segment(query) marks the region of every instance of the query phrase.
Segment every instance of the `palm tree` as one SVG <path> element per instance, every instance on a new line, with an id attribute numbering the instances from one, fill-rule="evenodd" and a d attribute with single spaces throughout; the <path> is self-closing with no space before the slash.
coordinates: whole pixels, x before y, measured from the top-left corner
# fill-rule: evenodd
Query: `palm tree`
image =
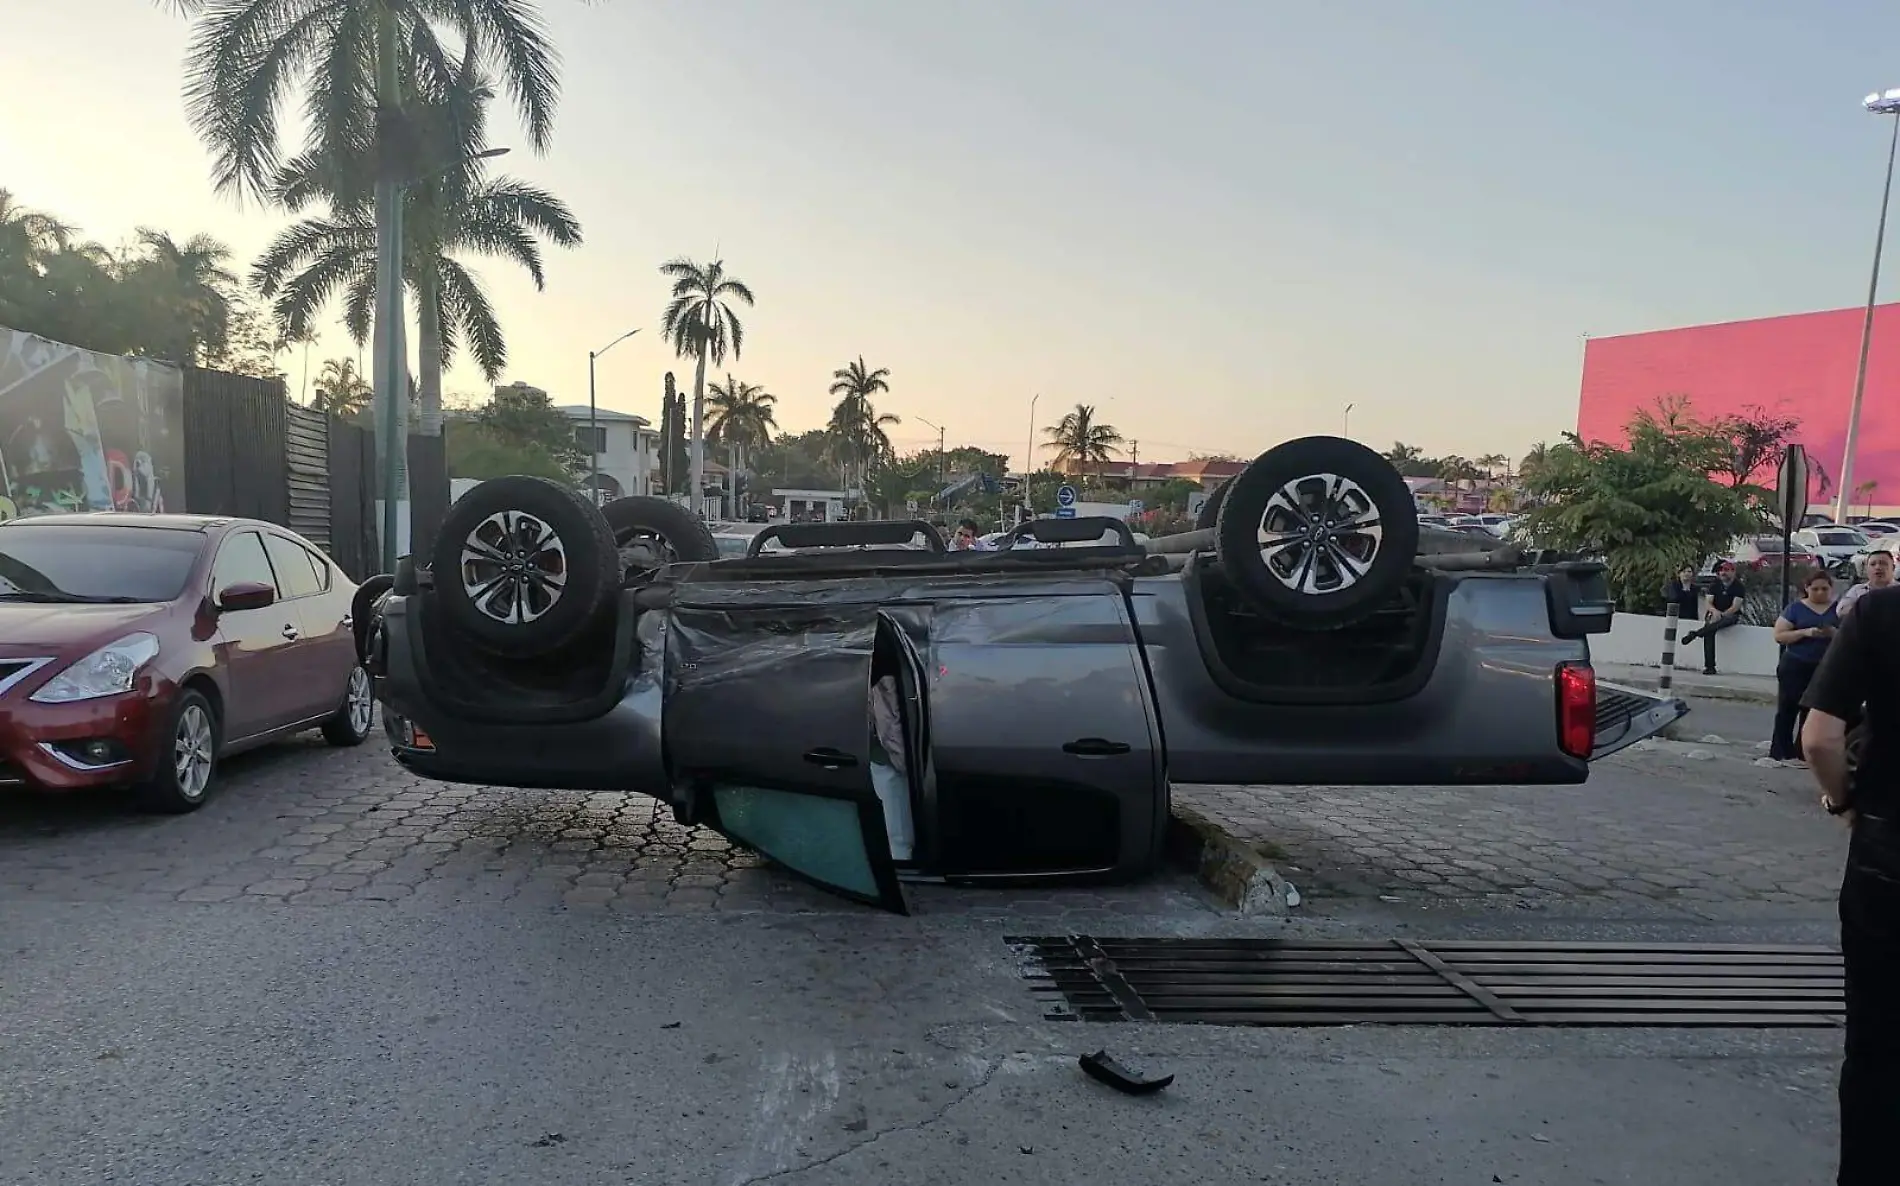
<path id="1" fill-rule="evenodd" d="M 347 418 L 359 414 L 368 404 L 371 394 L 371 387 L 358 373 L 353 359 L 326 359 L 314 384 L 316 393 L 315 407 L 331 416 Z"/>
<path id="2" fill-rule="evenodd" d="M 239 281 L 224 265 L 232 253 L 226 245 L 209 235 L 199 234 L 180 244 L 167 232 L 141 226 L 136 233 L 144 257 L 127 262 L 124 269 L 126 281 L 144 289 L 153 310 L 162 310 L 163 327 L 154 329 L 153 344 L 158 354 L 182 364 L 198 364 L 224 355 L 234 308 L 230 293 Z"/>
<path id="3" fill-rule="evenodd" d="M 1502 453 L 1493 452 L 1478 457 L 1474 463 L 1486 478 L 1494 478 L 1498 475 L 1498 471 L 1505 469 L 1509 463 L 1509 457 Z"/>
<path id="4" fill-rule="evenodd" d="M 890 392 L 888 368 L 870 369 L 860 356 L 835 372 L 828 393 L 839 397 L 826 428 L 827 448 L 832 460 L 840 466 L 846 487 L 861 486 L 872 464 L 892 457 L 893 451 L 886 429 L 901 422 L 896 415 L 877 412 L 870 400 L 875 394 Z"/>
<path id="5" fill-rule="evenodd" d="M 38 279 L 43 275 L 49 258 L 68 249 L 76 232 L 75 228 L 51 216 L 24 206 L 6 188 L 0 188 L 0 324 L 18 327 L 27 321 L 27 307 L 44 302 Z"/>
<path id="6" fill-rule="evenodd" d="M 1079 403 L 1056 424 L 1045 428 L 1044 433 L 1049 438 L 1044 447 L 1056 450 L 1052 463 L 1058 468 L 1071 465 L 1085 468 L 1104 464 L 1115 454 L 1119 453 L 1124 437 L 1112 425 L 1096 422 L 1094 406 Z"/>
<path id="7" fill-rule="evenodd" d="M 777 397 L 759 386 L 735 380 L 729 373 L 723 386 L 716 382 L 709 386 L 706 403 L 712 414 L 707 431 L 708 440 L 726 445 L 730 451 L 735 473 L 745 468 L 750 450 L 766 446 L 777 429 L 773 408 Z"/>
<path id="8" fill-rule="evenodd" d="M 464 347 L 491 383 L 507 363 L 506 343 L 493 306 L 478 278 L 454 256 L 464 253 L 496 256 L 521 265 L 540 290 L 546 279 L 536 232 L 562 248 L 581 242 L 580 226 L 565 204 L 549 193 L 512 177 L 476 181 L 450 209 L 429 209 L 432 193 L 412 190 L 405 201 L 417 212 L 418 234 L 406 238 L 405 280 L 419 307 L 419 378 L 420 428 L 425 436 L 440 432 L 442 371 Z M 274 302 L 276 316 L 287 334 L 306 333 L 333 296 L 343 296 L 345 327 L 359 345 L 369 337 L 376 282 L 376 232 L 369 210 L 357 205 L 301 220 L 277 234 L 253 268 L 253 284 Z"/>
<path id="9" fill-rule="evenodd" d="M 670 301 L 662 318 L 662 337 L 673 344 L 678 356 L 695 359 L 695 376 L 691 423 L 690 490 L 692 505 L 697 512 L 703 498 L 705 374 L 708 362 L 722 366 L 729 350 L 735 360 L 741 356 L 744 329 L 729 300 L 754 306 L 754 294 L 742 281 L 726 275 L 721 259 L 702 265 L 685 258 L 677 258 L 661 266 L 660 273 L 674 280 Z"/>
<path id="10" fill-rule="evenodd" d="M 333 182 L 373 180 L 382 195 L 400 192 L 387 187 L 426 181 L 445 162 L 418 148 L 409 83 L 422 73 L 443 79 L 457 73 L 441 35 L 458 37 L 461 60 L 495 68 L 513 99 L 531 147 L 541 153 L 549 146 L 558 86 L 556 57 L 539 14 L 524 0 L 269 0 L 160 0 L 176 11 L 196 16 L 187 61 L 186 101 L 190 120 L 213 154 L 215 188 L 241 196 L 273 197 L 286 152 L 280 120 L 286 107 L 301 91 L 305 155 L 333 166 Z M 394 205 L 378 202 L 368 222 L 373 248 L 389 242 Z M 400 319 L 401 308 L 382 308 L 383 294 L 371 285 L 377 322 Z M 342 195 L 346 206 L 362 203 L 369 195 L 361 190 Z M 384 163 L 376 170 L 342 168 L 349 161 Z M 466 325 L 485 319 L 469 308 L 458 311 Z"/>

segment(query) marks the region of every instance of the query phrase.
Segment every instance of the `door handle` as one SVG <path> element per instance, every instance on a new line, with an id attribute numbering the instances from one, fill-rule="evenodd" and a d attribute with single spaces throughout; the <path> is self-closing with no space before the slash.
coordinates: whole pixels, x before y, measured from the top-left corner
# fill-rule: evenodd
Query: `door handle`
<path id="1" fill-rule="evenodd" d="M 288 641 L 295 641 L 299 636 L 299 632 L 295 626 L 287 623 L 282 627 L 282 637 Z"/>
<path id="2" fill-rule="evenodd" d="M 1131 753 L 1131 746 L 1127 744 L 1100 738 L 1083 738 L 1066 743 L 1063 747 L 1064 752 L 1075 756 L 1092 757 L 1119 756 Z"/>
<path id="3" fill-rule="evenodd" d="M 828 747 L 820 747 L 806 752 L 803 756 L 805 761 L 829 770 L 840 770 L 858 766 L 858 758 L 843 751 Z"/>

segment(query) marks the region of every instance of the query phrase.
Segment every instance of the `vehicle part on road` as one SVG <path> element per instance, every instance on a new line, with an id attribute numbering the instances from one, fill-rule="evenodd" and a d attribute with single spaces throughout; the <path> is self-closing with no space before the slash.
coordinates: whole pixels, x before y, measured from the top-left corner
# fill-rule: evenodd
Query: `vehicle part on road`
<path id="1" fill-rule="evenodd" d="M 1376 452 L 1356 442 L 1334 437 L 1307 437 L 1284 443 L 1262 454 L 1235 478 L 1220 511 L 1216 531 L 1217 554 L 1237 587 L 1252 604 L 1293 627 L 1330 630 L 1364 617 L 1391 596 L 1413 566 L 1418 544 L 1417 512 L 1410 489 L 1394 467 Z"/>
<path id="2" fill-rule="evenodd" d="M 747 546 L 745 557 L 755 558 L 768 553 L 768 544 L 776 544 L 779 551 L 794 551 L 853 548 L 863 550 L 919 550 L 943 555 L 947 550 L 941 533 L 929 523 L 920 520 L 880 521 L 773 524 L 754 534 Z M 920 549 L 914 546 L 917 540 L 923 541 Z"/>
<path id="3" fill-rule="evenodd" d="M 1061 1002 L 1047 1016 L 1053 1020 L 1182 1022 L 1238 1026 L 1316 1026 L 1350 1024 L 1789 1028 L 1838 1027 L 1844 1014 L 1841 956 L 1833 947 L 1786 945 L 1391 940 L 1159 939 L 1070 936 L 1005 940 L 1030 956 L 1037 993 Z"/>
<path id="4" fill-rule="evenodd" d="M 325 721 L 321 728 L 322 737 L 332 746 L 351 747 L 362 744 L 371 734 L 374 711 L 373 681 L 365 667 L 359 662 L 350 672 L 343 701 L 334 715 Z"/>
<path id="5" fill-rule="evenodd" d="M 446 515 L 434 551 L 435 592 L 453 625 L 471 640 L 497 654 L 520 657 L 557 650 L 584 632 L 621 583 L 614 532 L 598 508 L 585 495 L 544 478 L 514 476 L 485 481 L 459 498 Z"/>
<path id="6" fill-rule="evenodd" d="M 209 796 L 216 770 L 219 735 L 216 715 L 206 697 L 193 688 L 182 689 L 174 703 L 168 735 L 172 743 L 162 748 L 151 777 L 136 789 L 137 798 L 147 809 L 169 814 L 181 814 L 199 809 Z"/>
<path id="7" fill-rule="evenodd" d="M 1230 478 L 1221 483 L 1208 498 L 1195 518 L 1194 527 L 1197 531 L 1201 530 L 1212 531 L 1217 525 L 1220 508 L 1234 479 Z"/>
<path id="8" fill-rule="evenodd" d="M 1156 1077 L 1144 1076 L 1129 1070 L 1103 1050 L 1080 1056 L 1078 1061 L 1082 1070 L 1090 1077 L 1128 1095 L 1146 1095 L 1155 1093 L 1171 1085 L 1175 1078 L 1173 1074 Z"/>
<path id="9" fill-rule="evenodd" d="M 1035 545 L 1052 546 L 1075 544 L 1113 547 L 1132 555 L 1143 555 L 1144 551 L 1124 521 L 1109 516 L 1088 516 L 1069 519 L 1046 518 L 1027 521 L 1010 531 L 1001 546 L 1005 549 L 1015 549 L 1027 541 Z M 1103 544 L 1104 536 L 1115 536 L 1114 544 Z"/>
<path id="10" fill-rule="evenodd" d="M 706 523 L 687 508 L 666 499 L 647 496 L 631 496 L 610 501 L 600 509 L 614 537 L 622 579 L 678 562 L 711 561 L 719 558 L 719 550 Z"/>

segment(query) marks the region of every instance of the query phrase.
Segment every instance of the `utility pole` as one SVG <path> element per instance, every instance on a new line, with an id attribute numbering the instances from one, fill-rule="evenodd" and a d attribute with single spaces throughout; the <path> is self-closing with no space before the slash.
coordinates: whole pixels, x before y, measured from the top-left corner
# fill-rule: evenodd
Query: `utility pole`
<path id="1" fill-rule="evenodd" d="M 945 450 L 946 435 L 944 428 L 922 417 L 917 417 L 918 421 L 937 430 L 939 437 L 938 453 L 939 457 L 939 499 L 942 492 L 948 486 L 947 475 L 947 456 Z"/>
<path id="2" fill-rule="evenodd" d="M 1129 478 L 1131 485 L 1138 479 L 1139 457 L 1139 440 L 1131 441 L 1131 466 Z"/>

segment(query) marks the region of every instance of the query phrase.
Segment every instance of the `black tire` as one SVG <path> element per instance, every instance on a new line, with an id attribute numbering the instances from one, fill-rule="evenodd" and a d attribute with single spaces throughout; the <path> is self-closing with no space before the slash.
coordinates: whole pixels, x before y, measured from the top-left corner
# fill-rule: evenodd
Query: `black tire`
<path id="1" fill-rule="evenodd" d="M 719 558 L 718 549 L 708 526 L 700 517 L 684 507 L 662 498 L 630 495 L 610 502 L 600 509 L 613 534 L 623 579 L 631 572 L 650 569 L 669 562 L 713 561 Z"/>
<path id="2" fill-rule="evenodd" d="M 434 594 L 449 624 L 460 634 L 497 656 L 522 658 L 554 652 L 586 631 L 619 587 L 620 575 L 613 533 L 599 509 L 578 491 L 539 477 L 511 476 L 485 481 L 458 499 L 445 517 L 433 554 Z M 465 545 L 471 545 L 469 564 L 463 563 Z"/>
<path id="3" fill-rule="evenodd" d="M 1312 630 L 1335 629 L 1363 618 L 1394 594 L 1415 563 L 1419 532 L 1416 508 L 1404 479 L 1379 453 L 1348 439 L 1319 436 L 1292 440 L 1262 454 L 1228 484 L 1216 521 L 1216 548 L 1223 569 L 1240 594 L 1259 611 L 1288 626 Z M 1281 548 L 1271 560 L 1261 548 L 1259 534 L 1271 508 L 1274 525 L 1289 531 L 1327 503 L 1329 489 L 1340 499 L 1326 518 L 1315 521 L 1312 541 Z M 1337 530 L 1344 516 L 1369 517 L 1375 511 L 1380 536 Z M 1298 497 L 1298 513 L 1286 508 L 1292 500 L 1275 500 L 1289 488 Z M 1311 581 L 1311 590 L 1294 587 Z"/>
<path id="4" fill-rule="evenodd" d="M 1195 519 L 1194 530 L 1210 530 L 1217 526 L 1219 511 L 1233 482 L 1231 478 L 1217 487 L 1204 504 Z"/>
<path id="5" fill-rule="evenodd" d="M 148 779 L 134 788 L 135 798 L 145 810 L 166 814 L 185 814 L 196 810 L 207 801 L 216 785 L 221 728 L 218 716 L 206 696 L 192 688 L 183 689 L 174 702 L 155 767 Z M 194 757 L 188 768 L 181 759 L 184 755 L 183 739 L 188 732 L 195 737 Z"/>
<path id="6" fill-rule="evenodd" d="M 334 714 L 321 725 L 321 733 L 328 744 L 338 747 L 354 747 L 362 744 L 371 735 L 374 719 L 374 684 L 366 668 L 360 662 L 352 667 L 343 700 Z"/>

